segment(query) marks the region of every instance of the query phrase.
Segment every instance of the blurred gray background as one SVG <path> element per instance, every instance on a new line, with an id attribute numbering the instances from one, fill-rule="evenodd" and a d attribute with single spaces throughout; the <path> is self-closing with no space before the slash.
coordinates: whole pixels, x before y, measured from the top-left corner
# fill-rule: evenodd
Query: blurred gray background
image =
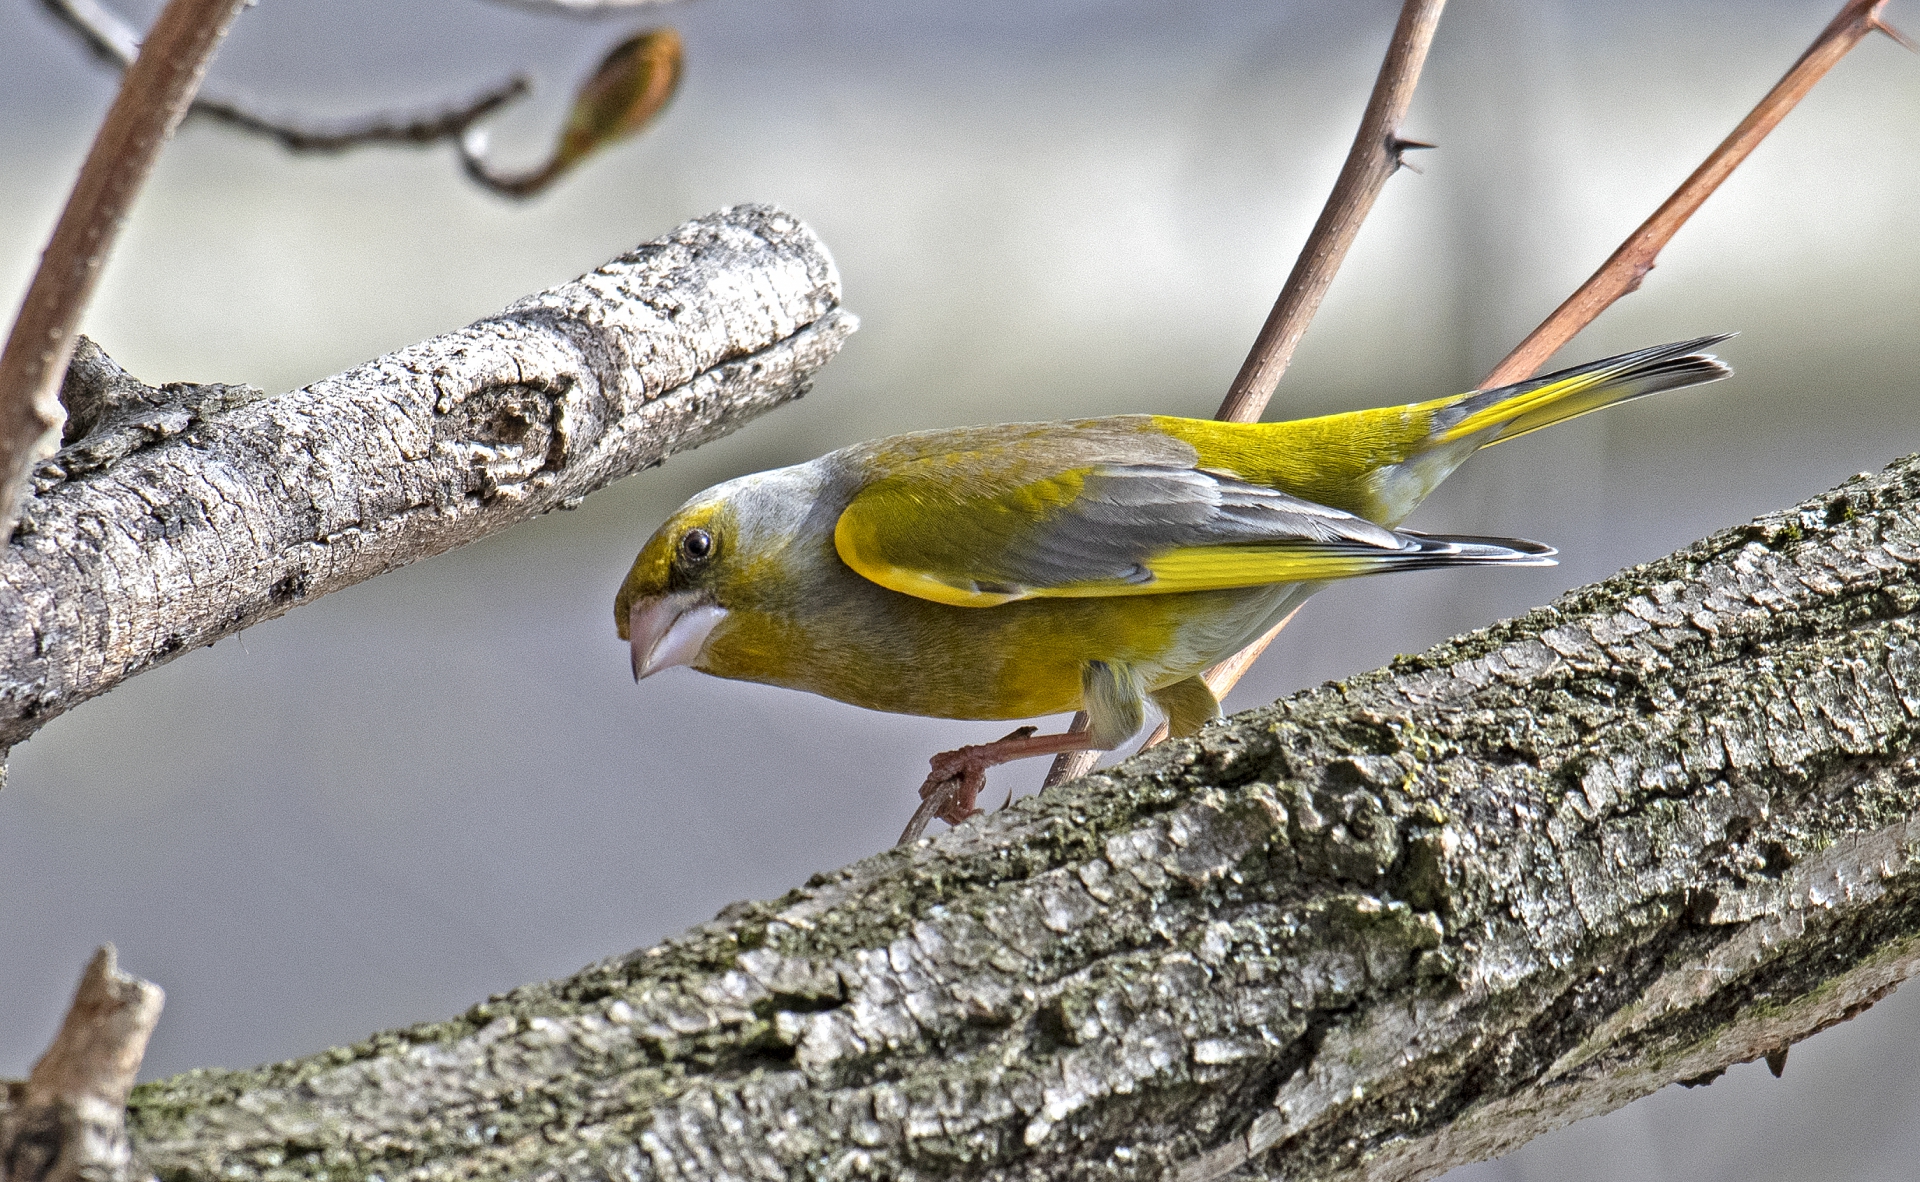
<path id="1" fill-rule="evenodd" d="M 628 28 L 667 21 L 687 38 L 686 84 L 658 127 L 525 205 L 502 203 L 462 181 L 447 149 L 299 157 L 203 123 L 186 126 L 139 203 L 86 326 L 134 374 L 291 388 L 484 314 L 722 204 L 777 200 L 812 223 L 835 252 L 862 328 L 804 401 L 562 513 L 350 590 L 152 672 L 56 721 L 16 752 L 0 806 L 0 1076 L 23 1075 L 50 1036 L 85 957 L 103 939 L 170 994 L 146 1075 L 283 1058 L 462 1009 L 484 995 L 635 947 L 884 847 L 900 830 L 930 752 L 996 736 L 1005 726 L 899 718 L 677 670 L 635 688 L 611 623 L 611 595 L 635 550 L 672 506 L 711 482 L 881 434 L 931 426 L 1130 411 L 1211 414 L 1274 296 L 1344 154 L 1397 7 L 1387 0 L 982 0 L 709 0 L 606 21 L 559 19 L 474 0 L 273 0 L 243 15 L 213 74 L 271 109 L 325 116 L 426 104 L 531 68 L 542 91 L 491 131 L 503 163 L 538 159 L 577 79 Z M 1574 343 L 1567 361 L 1724 329 L 1737 380 L 1593 416 L 1477 458 L 1421 511 L 1415 526 L 1536 537 L 1562 548 L 1558 569 L 1416 577 L 1345 586 L 1314 601 L 1228 705 L 1244 706 L 1429 645 L 1920 448 L 1920 61 L 1876 38 L 1843 63 L 1679 236 L 1645 286 Z M 1458 0 L 1449 6 L 1406 132 L 1443 145 L 1391 182 L 1275 401 L 1272 418 L 1404 401 L 1467 388 L 1605 256 L 1735 122 L 1833 14 L 1836 0 Z M 1748 1064 L 1706 1090 L 1671 1089 L 1452 1179 L 1911 1179 L 1920 1169 L 1920 991 L 1910 988 L 1794 1051 L 1784 1081 Z M 0 0 L 0 292 L 12 309 L 111 92 L 111 78 L 31 0 Z M 1038 781 L 1032 763 L 1001 771 L 990 796 Z M 1920 32 L 1920 2 L 1896 0 L 1889 17 Z"/>

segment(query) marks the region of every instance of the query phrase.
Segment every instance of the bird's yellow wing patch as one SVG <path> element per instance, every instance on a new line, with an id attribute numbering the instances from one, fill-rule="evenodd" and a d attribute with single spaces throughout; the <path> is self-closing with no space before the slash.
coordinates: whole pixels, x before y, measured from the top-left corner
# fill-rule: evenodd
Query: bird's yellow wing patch
<path id="1" fill-rule="evenodd" d="M 850 568 L 878 585 L 923 599 L 957 606 L 988 607 L 1031 596 L 1032 589 L 1006 572 L 1006 559 L 1020 538 L 1069 508 L 1080 491 L 1088 470 L 1076 468 L 1009 488 L 972 491 L 927 479 L 926 465 L 916 465 L 913 472 L 873 483 L 856 496 L 837 521 L 834 536 L 836 551 Z"/>
<path id="2" fill-rule="evenodd" d="M 1277 545 L 1234 545 L 1180 548 L 1156 557 L 1147 563 L 1155 589 L 1164 593 L 1229 589 L 1270 584 L 1323 581 L 1357 576 L 1382 570 L 1413 555 L 1404 550 L 1385 551 L 1352 543 L 1293 543 Z"/>
<path id="3" fill-rule="evenodd" d="M 1017 483 L 952 479 L 952 467 L 934 457 L 893 469 L 855 494 L 835 524 L 835 550 L 852 570 L 882 587 L 942 604 L 984 608 L 1023 599 L 1159 595 L 1338 579 L 1390 569 L 1518 560 L 1538 555 L 1540 548 L 1458 547 L 1451 541 L 1387 529 L 1350 514 L 1214 471 L 1166 463 L 1104 463 L 1066 469 Z"/>

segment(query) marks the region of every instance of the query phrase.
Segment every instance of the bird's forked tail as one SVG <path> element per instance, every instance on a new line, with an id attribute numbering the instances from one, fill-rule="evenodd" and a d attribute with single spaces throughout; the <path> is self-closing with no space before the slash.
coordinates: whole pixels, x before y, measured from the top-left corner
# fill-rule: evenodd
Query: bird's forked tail
<path id="1" fill-rule="evenodd" d="M 1508 386 L 1458 395 L 1435 410 L 1431 424 L 1433 442 L 1451 443 L 1482 435 L 1481 446 L 1489 446 L 1601 408 L 1668 390 L 1715 381 L 1732 375 L 1731 367 L 1702 350 L 1734 335 L 1727 333 L 1641 349 Z"/>

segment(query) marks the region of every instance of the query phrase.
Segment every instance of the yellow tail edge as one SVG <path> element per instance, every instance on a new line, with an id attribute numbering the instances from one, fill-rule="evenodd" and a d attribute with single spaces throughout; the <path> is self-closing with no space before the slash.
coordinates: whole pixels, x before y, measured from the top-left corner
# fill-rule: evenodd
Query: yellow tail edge
<path id="1" fill-rule="evenodd" d="M 1459 395 L 1436 410 L 1433 421 L 1434 439 L 1450 443 L 1486 433 L 1482 446 L 1490 446 L 1611 405 L 1666 391 L 1708 383 L 1732 376 L 1732 368 L 1705 350 L 1735 334 L 1723 333 L 1642 349 L 1578 366 L 1505 387 Z"/>

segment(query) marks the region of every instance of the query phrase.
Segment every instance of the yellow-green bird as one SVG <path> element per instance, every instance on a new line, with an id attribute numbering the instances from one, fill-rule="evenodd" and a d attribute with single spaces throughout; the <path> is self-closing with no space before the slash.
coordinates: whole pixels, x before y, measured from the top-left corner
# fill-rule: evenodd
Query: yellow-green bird
<path id="1" fill-rule="evenodd" d="M 1194 732 L 1220 708 L 1199 674 L 1256 638 L 1330 580 L 1456 565 L 1550 565 L 1551 548 L 1523 540 L 1427 535 L 1397 527 L 1472 451 L 1611 404 L 1729 376 L 1730 368 L 1702 351 L 1724 335 L 1640 350 L 1507 387 L 1405 405 L 1284 422 L 1246 424 L 1145 415 L 926 431 L 850 446 L 803 464 L 734 479 L 697 495 L 671 516 L 644 546 L 616 596 L 616 621 L 638 678 L 681 664 L 715 675 L 801 689 L 875 710 L 962 719 L 1019 719 L 1085 708 L 1092 724 L 1085 735 L 1020 752 L 1115 747 L 1141 728 L 1151 700 L 1177 736 Z"/>

